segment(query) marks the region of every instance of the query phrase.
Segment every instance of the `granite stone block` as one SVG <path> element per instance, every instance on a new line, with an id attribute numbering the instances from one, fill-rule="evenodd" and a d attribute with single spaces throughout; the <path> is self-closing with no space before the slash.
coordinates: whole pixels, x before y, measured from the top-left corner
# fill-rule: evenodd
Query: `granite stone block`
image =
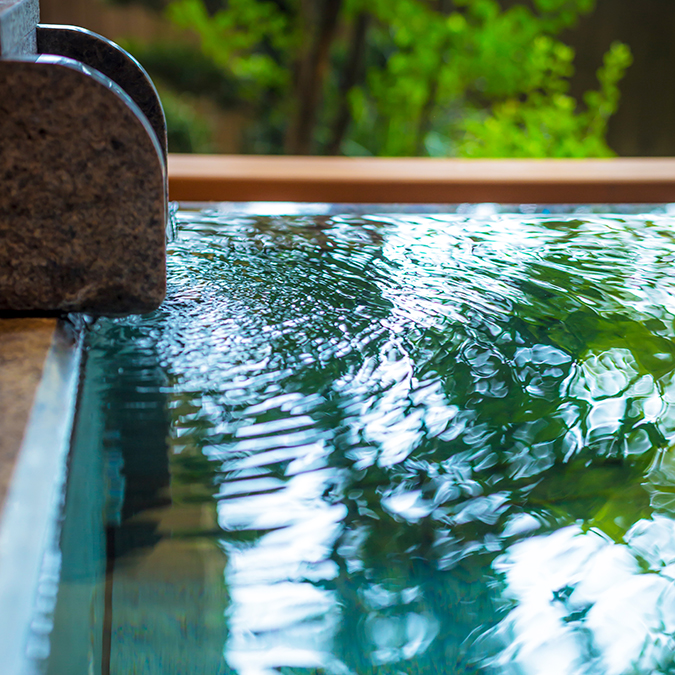
<path id="1" fill-rule="evenodd" d="M 37 31 L 34 30 L 27 34 L 21 42 L 17 43 L 16 52 L 15 56 L 23 56 L 32 55 L 37 53 Z"/>
<path id="2" fill-rule="evenodd" d="M 165 232 L 167 213 L 165 160 L 153 128 L 134 101 L 110 79 L 72 59 L 43 55 L 36 60 L 0 60 L 0 311 L 73 311 L 111 314 L 150 311 L 163 300 L 166 280 L 165 253 Z"/>
<path id="3" fill-rule="evenodd" d="M 35 53 L 35 38 L 36 26 L 39 20 L 39 0 L 0 0 L 0 58 L 24 54 Z"/>

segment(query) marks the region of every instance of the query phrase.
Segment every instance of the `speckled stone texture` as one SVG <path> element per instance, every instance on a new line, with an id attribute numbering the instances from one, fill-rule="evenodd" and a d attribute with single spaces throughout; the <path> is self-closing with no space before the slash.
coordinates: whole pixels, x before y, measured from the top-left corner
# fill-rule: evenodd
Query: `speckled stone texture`
<path id="1" fill-rule="evenodd" d="M 39 25 L 37 29 L 37 53 L 63 56 L 76 60 L 101 72 L 122 88 L 134 101 L 145 115 L 156 134 L 165 156 L 167 152 L 167 135 L 165 118 L 159 97 L 152 81 L 144 69 L 131 55 L 114 43 L 85 29 L 73 26 Z"/>
<path id="2" fill-rule="evenodd" d="M 39 18 L 39 0 L 0 0 L 0 57 L 4 57 L 36 53 L 36 28 Z"/>
<path id="3" fill-rule="evenodd" d="M 166 278 L 165 253 L 165 230 L 167 213 L 165 164 L 163 154 L 150 124 L 135 103 L 110 80 L 69 59 L 42 55 L 37 62 L 0 60 L 0 310 L 85 312 L 108 314 L 143 312 L 156 308 L 164 298 Z"/>

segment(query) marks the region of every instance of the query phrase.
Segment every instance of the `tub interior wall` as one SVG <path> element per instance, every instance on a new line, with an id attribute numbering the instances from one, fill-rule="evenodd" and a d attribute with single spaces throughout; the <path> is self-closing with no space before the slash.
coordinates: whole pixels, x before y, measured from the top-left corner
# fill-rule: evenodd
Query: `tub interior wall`
<path id="1" fill-rule="evenodd" d="M 47 671 L 48 675 L 63 675 L 67 673 L 102 673 L 106 591 L 106 501 L 108 493 L 104 463 L 104 421 L 105 405 L 101 398 L 100 383 L 104 373 L 95 359 L 89 359 L 84 367 L 87 377 L 82 377 L 75 428 L 71 445 L 67 494 L 63 515 L 60 545 L 62 557 L 61 576 Z"/>
<path id="2" fill-rule="evenodd" d="M 112 355 L 95 351 L 88 355 L 83 371 L 76 426 L 72 444 L 68 490 L 61 534 L 62 570 L 47 675 L 79 673 L 147 673 L 167 675 L 187 672 L 214 675 L 226 672 L 221 654 L 225 636 L 224 559 L 221 551 L 213 544 L 194 546 L 190 538 L 171 537 L 175 533 L 217 529 L 214 506 L 198 504 L 193 508 L 171 509 L 171 476 L 167 440 L 171 432 L 167 399 L 160 391 L 165 383 L 156 353 L 136 354 L 135 368 L 125 379 Z"/>

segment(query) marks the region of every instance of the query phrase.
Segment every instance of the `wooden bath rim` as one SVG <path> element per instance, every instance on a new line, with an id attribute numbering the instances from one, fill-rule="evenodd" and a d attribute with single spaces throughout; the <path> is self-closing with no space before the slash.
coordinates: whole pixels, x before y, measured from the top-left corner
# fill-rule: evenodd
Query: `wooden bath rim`
<path id="1" fill-rule="evenodd" d="M 491 202 L 533 204 L 647 204 L 675 202 L 675 158 L 547 159 L 466 159 L 223 155 L 192 155 L 170 154 L 168 160 L 169 198 L 175 201 L 209 202 L 216 201 L 238 202 L 271 201 L 341 203 L 470 203 Z"/>

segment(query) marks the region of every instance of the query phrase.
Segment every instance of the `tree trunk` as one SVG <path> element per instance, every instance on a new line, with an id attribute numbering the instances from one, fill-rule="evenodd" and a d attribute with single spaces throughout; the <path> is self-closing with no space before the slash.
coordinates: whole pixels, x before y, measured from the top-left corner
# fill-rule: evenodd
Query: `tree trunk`
<path id="1" fill-rule="evenodd" d="M 438 68 L 428 84 L 427 96 L 421 111 L 418 123 L 415 145 L 415 152 L 417 156 L 425 154 L 425 150 L 424 141 L 428 132 L 431 130 L 431 119 L 433 111 L 437 101 L 438 88 L 439 84 L 439 72 L 442 66 L 443 57 L 443 53 L 447 47 L 447 43 L 444 43 L 442 48 L 439 53 L 439 57 Z"/>
<path id="2" fill-rule="evenodd" d="M 326 155 L 336 155 L 340 153 L 340 149 L 351 120 L 351 111 L 348 98 L 349 93 L 359 80 L 366 44 L 366 38 L 370 16 L 364 12 L 358 15 L 355 22 L 351 38 L 349 55 L 343 79 L 341 83 L 339 97 L 339 109 L 333 127 L 331 139 L 326 148 Z"/>
<path id="3" fill-rule="evenodd" d="M 335 37 L 342 0 L 322 0 L 316 17 L 307 16 L 307 24 L 314 28 L 308 36 L 308 45 L 301 55 L 295 89 L 295 109 L 286 135 L 285 148 L 287 154 L 310 154 L 312 147 L 312 140 L 326 72 L 329 64 L 330 50 Z M 313 3 L 302 3 L 306 7 Z"/>
<path id="4" fill-rule="evenodd" d="M 443 43 L 438 53 L 438 65 L 431 79 L 428 84 L 428 89 L 427 96 L 421 111 L 418 124 L 415 146 L 415 152 L 417 156 L 425 154 L 424 140 L 427 134 L 431 129 L 431 119 L 434 108 L 436 104 L 438 92 L 440 71 L 442 67 L 444 55 L 450 45 L 446 39 Z M 445 16 L 449 15 L 455 5 L 451 0 L 439 0 L 438 5 L 438 12 Z"/>

